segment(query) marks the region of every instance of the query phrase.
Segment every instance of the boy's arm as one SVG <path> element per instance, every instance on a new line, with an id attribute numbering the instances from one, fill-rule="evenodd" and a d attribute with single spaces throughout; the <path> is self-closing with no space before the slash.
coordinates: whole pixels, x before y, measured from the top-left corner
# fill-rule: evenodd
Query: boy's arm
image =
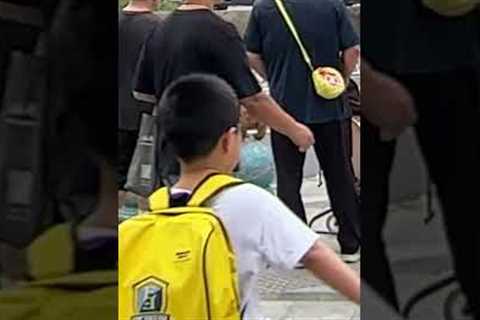
<path id="1" fill-rule="evenodd" d="M 334 251 L 320 241 L 318 239 L 304 256 L 301 261 L 316 277 L 326 282 L 330 286 L 334 288 L 351 300 L 358 304 L 360 303 L 360 291 L 361 283 L 359 275 L 341 260 Z"/>

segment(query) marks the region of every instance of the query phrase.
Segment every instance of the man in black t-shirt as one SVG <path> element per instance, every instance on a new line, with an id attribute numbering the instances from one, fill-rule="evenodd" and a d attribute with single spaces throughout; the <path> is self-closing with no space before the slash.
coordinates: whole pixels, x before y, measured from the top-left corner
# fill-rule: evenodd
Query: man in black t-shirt
<path id="1" fill-rule="evenodd" d="M 129 166 L 136 145 L 142 112 L 152 113 L 152 104 L 147 102 L 142 102 L 135 99 L 132 94 L 132 83 L 136 66 L 141 50 L 146 38 L 161 23 L 161 19 L 157 15 L 152 12 L 157 6 L 157 0 L 133 0 L 119 13 L 119 39 L 118 74 L 119 83 L 118 94 L 119 111 L 118 118 L 119 133 L 118 140 L 119 157 L 118 158 L 118 177 L 119 189 L 122 190 L 125 184 Z M 121 191 L 119 198 L 123 198 L 123 191 Z"/>
<path id="2" fill-rule="evenodd" d="M 235 27 L 231 24 L 226 22 L 212 12 L 214 1 L 210 0 L 191 0 L 183 4 L 166 19 L 162 27 L 156 29 L 146 43 L 144 52 L 139 63 L 139 68 L 135 83 L 134 96 L 139 100 L 155 103 L 159 100 L 168 84 L 182 76 L 193 73 L 203 73 L 216 75 L 227 81 L 234 89 L 241 102 L 253 117 L 288 136 L 301 151 L 306 151 L 314 142 L 313 135 L 307 127 L 297 122 L 291 117 L 280 109 L 278 105 L 267 95 L 263 93 L 249 66 L 244 45 Z"/>
<path id="3" fill-rule="evenodd" d="M 365 222 L 362 233 L 365 247 L 362 268 L 362 277 L 390 303 L 398 309 L 398 301 L 382 235 L 387 213 L 389 187 L 389 177 L 395 153 L 395 135 L 401 132 L 401 123 L 409 123 L 413 118 L 408 110 L 414 101 L 418 119 L 415 127 L 418 141 L 441 204 L 457 277 L 469 303 L 468 311 L 476 319 L 480 319 L 480 241 L 475 215 L 478 210 L 478 183 L 480 179 L 480 142 L 477 125 L 480 114 L 479 80 L 480 53 L 479 11 L 453 18 L 443 17 L 422 6 L 421 1 L 411 0 L 391 1 L 373 0 L 364 3 L 362 10 L 367 13 L 368 18 L 361 22 L 364 34 L 363 53 L 370 64 L 362 75 L 364 82 L 362 100 L 365 107 L 372 103 L 382 104 L 375 108 L 378 113 L 366 115 L 362 124 L 362 212 Z M 408 97 L 408 91 L 414 99 Z"/>

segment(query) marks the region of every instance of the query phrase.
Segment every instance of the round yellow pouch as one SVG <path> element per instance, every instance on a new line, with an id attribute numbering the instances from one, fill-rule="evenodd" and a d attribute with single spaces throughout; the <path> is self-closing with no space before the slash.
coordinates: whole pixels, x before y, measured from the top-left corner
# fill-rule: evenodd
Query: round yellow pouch
<path id="1" fill-rule="evenodd" d="M 304 60 L 308 67 L 311 71 L 314 87 L 317 94 L 325 99 L 331 100 L 339 97 L 346 89 L 346 85 L 342 74 L 336 69 L 332 67 L 321 67 L 315 68 L 311 58 L 303 43 L 285 6 L 282 0 L 275 0 L 278 9 L 289 29 L 293 37 L 297 43 Z"/>
<path id="2" fill-rule="evenodd" d="M 342 75 L 339 71 L 334 68 L 330 67 L 319 67 L 312 72 L 312 76 L 315 89 L 318 95 L 324 98 L 329 100 L 337 98 L 345 91 L 346 85 L 344 79 Z"/>
<path id="3" fill-rule="evenodd" d="M 422 0 L 423 5 L 437 13 L 444 16 L 452 16 L 450 17 L 461 16 L 467 14 L 471 11 L 475 9 L 475 8 L 480 2 L 479 0 Z"/>

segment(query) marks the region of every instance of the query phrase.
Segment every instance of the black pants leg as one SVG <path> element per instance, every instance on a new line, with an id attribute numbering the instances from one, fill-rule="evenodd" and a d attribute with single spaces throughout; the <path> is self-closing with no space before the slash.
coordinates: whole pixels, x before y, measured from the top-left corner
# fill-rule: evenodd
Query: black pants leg
<path id="1" fill-rule="evenodd" d="M 339 226 L 339 230 L 338 239 L 342 252 L 350 253 L 356 250 L 360 245 L 361 234 L 360 225 L 360 211 L 358 198 L 355 189 L 355 184 L 351 161 L 348 148 L 348 139 L 346 135 L 349 131 L 346 126 L 350 126 L 350 120 L 345 121 L 337 121 L 324 124 L 314 124 L 309 126 L 315 137 L 316 142 L 314 148 L 324 175 L 331 206 Z"/>
<path id="2" fill-rule="evenodd" d="M 385 244 L 382 233 L 386 220 L 388 208 L 389 194 L 389 178 L 392 167 L 395 152 L 396 142 L 384 142 L 380 140 L 379 130 L 364 119 L 363 118 L 361 130 L 361 169 L 362 173 L 361 186 L 361 212 L 364 223 L 362 225 L 362 241 L 364 249 L 362 253 L 362 266 L 361 275 L 368 285 L 378 292 L 389 304 L 397 310 L 399 309 L 397 296 L 395 289 L 394 280 L 387 256 Z"/>
<path id="3" fill-rule="evenodd" d="M 277 196 L 303 221 L 307 224 L 304 205 L 301 197 L 300 190 L 302 185 L 303 175 L 303 168 L 305 160 L 305 153 L 301 153 L 296 145 L 287 137 L 272 130 L 272 149 L 276 168 L 277 182 Z"/>
<path id="4" fill-rule="evenodd" d="M 413 94 L 416 101 L 419 119 L 416 128 L 419 143 L 427 163 L 431 177 L 437 188 L 443 211 L 447 234 L 451 247 L 458 279 L 472 306 L 476 311 L 476 319 L 480 319 L 480 240 L 478 226 L 479 206 L 480 158 L 480 134 L 478 130 L 478 122 L 480 118 L 478 90 L 478 77 L 474 70 L 458 70 L 454 72 L 419 76 L 403 77 L 403 81 Z"/>
<path id="5" fill-rule="evenodd" d="M 130 165 L 135 149 L 138 137 L 139 131 L 137 130 L 119 130 L 118 135 L 118 159 L 117 178 L 118 186 L 119 190 L 124 190 L 124 187 L 127 181 L 128 172 Z"/>

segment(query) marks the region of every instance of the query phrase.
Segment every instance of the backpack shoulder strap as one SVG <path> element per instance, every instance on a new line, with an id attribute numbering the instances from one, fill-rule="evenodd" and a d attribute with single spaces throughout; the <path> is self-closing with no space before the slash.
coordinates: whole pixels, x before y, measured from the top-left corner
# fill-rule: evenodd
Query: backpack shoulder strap
<path id="1" fill-rule="evenodd" d="M 233 177 L 229 175 L 221 174 L 215 174 L 206 178 L 193 192 L 191 197 L 188 202 L 188 207 L 200 207 L 207 201 L 222 191 L 229 187 L 245 183 L 241 180 Z"/>
<path id="2" fill-rule="evenodd" d="M 74 226 L 70 223 L 65 223 L 54 226 L 46 231 L 34 240 L 27 249 L 27 254 L 29 274 L 34 280 L 38 280 L 63 276 L 70 274 L 74 271 L 74 258 L 75 254 L 74 249 L 75 248 L 73 236 Z M 62 252 L 62 254 L 57 253 Z"/>
<path id="3" fill-rule="evenodd" d="M 163 210 L 169 208 L 170 200 L 170 196 L 169 191 L 167 187 L 163 187 L 153 193 L 149 198 L 149 204 L 150 208 L 149 209 L 151 212 L 156 211 Z"/>
<path id="4" fill-rule="evenodd" d="M 211 198 L 226 188 L 244 183 L 242 180 L 223 174 L 212 174 L 214 175 L 207 176 L 196 188 L 193 192 L 187 204 L 188 207 L 200 207 Z M 152 194 L 149 198 L 150 212 L 154 212 L 169 209 L 170 205 L 170 193 L 168 187 L 163 187 Z"/>

